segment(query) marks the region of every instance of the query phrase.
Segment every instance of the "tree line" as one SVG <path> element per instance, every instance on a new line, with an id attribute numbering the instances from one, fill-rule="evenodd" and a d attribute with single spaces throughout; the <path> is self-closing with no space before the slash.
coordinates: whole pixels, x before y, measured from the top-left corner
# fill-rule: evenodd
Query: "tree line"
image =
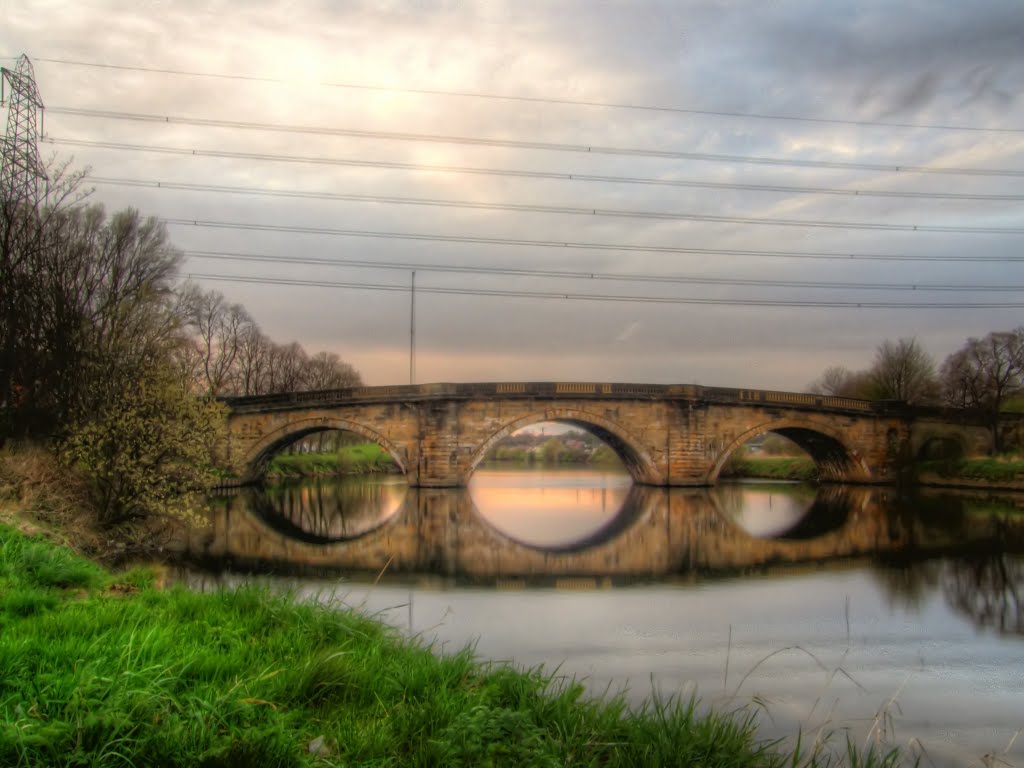
<path id="1" fill-rule="evenodd" d="M 971 409 L 983 413 L 992 432 L 994 451 L 1002 450 L 999 417 L 1013 399 L 1024 392 L 1024 326 L 1012 330 L 991 332 L 982 338 L 968 338 L 961 348 L 952 353 L 939 366 L 915 339 L 886 340 L 877 348 L 871 367 L 856 372 L 843 366 L 832 366 L 808 386 L 809 391 L 821 394 L 879 400 L 894 400 L 916 405 L 938 405 L 961 409 Z"/>
<path id="2" fill-rule="evenodd" d="M 360 384 L 359 373 L 333 353 L 308 354 L 298 343 L 278 344 L 269 339 L 241 305 L 228 303 L 220 293 L 177 282 L 182 253 L 171 245 L 165 225 L 130 208 L 108 215 L 102 205 L 89 203 L 83 175 L 64 166 L 50 168 L 50 185 L 45 206 L 18 199 L 0 200 L 0 447 L 11 442 L 45 443 L 83 482 L 100 523 L 114 525 L 163 513 L 186 515 L 192 498 L 214 477 L 225 426 L 224 412 L 212 396 L 343 387 Z"/>
<path id="3" fill-rule="evenodd" d="M 361 375 L 335 353 L 322 351 L 310 356 L 298 342 L 279 344 L 267 337 L 242 305 L 229 303 L 220 292 L 204 291 L 194 284 L 189 284 L 177 293 L 180 315 L 192 335 L 192 343 L 185 346 L 182 360 L 195 389 L 211 395 L 257 395 L 297 391 L 335 389 L 362 385 Z"/>
<path id="4" fill-rule="evenodd" d="M 87 203 L 82 174 L 68 173 L 66 167 L 55 169 L 48 206 L 41 210 L 12 201 L 3 201 L 0 216 L 0 438 L 59 436 L 82 415 L 96 412 L 107 398 L 139 381 L 137 373 L 162 366 L 174 369 L 189 392 L 212 395 L 252 395 L 301 390 L 338 388 L 362 384 L 359 372 L 332 352 L 309 354 L 298 342 L 276 343 L 265 334 L 242 305 L 228 302 L 220 292 L 202 290 L 191 282 L 178 287 L 176 279 L 183 255 L 170 244 L 165 225 L 130 208 L 108 216 L 102 205 Z"/>

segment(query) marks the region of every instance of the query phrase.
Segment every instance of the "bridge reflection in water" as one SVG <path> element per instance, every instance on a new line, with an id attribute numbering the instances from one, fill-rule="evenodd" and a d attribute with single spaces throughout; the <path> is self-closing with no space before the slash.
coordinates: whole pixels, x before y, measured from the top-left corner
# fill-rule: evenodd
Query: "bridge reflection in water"
<path id="1" fill-rule="evenodd" d="M 332 571 L 373 574 L 431 574 L 485 583 L 513 579 L 537 581 L 586 576 L 593 584 L 694 574 L 724 574 L 861 557 L 896 560 L 951 552 L 994 541 L 1020 552 L 1022 525 L 1011 528 L 997 516 L 965 516 L 963 503 L 949 496 L 900 501 L 891 488 L 829 486 L 795 491 L 769 485 L 725 486 L 716 489 L 629 487 L 618 513 L 584 537 L 543 547 L 531 545 L 496 527 L 480 514 L 470 490 L 415 488 L 386 483 L 362 489 L 347 497 L 339 491 L 304 488 L 279 490 L 268 494 L 240 493 L 211 506 L 209 527 L 193 531 L 183 545 L 185 558 L 200 562 L 276 571 Z"/>

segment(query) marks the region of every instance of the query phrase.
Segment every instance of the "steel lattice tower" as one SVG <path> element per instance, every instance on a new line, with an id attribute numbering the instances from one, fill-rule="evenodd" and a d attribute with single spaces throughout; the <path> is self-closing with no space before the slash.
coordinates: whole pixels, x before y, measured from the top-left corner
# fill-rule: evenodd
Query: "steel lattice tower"
<path id="1" fill-rule="evenodd" d="M 4 103 L 5 94 L 10 97 L 6 101 L 8 108 L 6 132 L 0 144 L 2 152 L 2 166 L 0 170 L 0 202 L 12 202 L 25 203 L 35 206 L 39 203 L 39 181 L 48 179 L 38 151 L 38 117 L 44 106 L 35 82 L 33 68 L 27 56 L 23 54 L 18 58 L 15 69 L 0 68 L 0 106 Z"/>

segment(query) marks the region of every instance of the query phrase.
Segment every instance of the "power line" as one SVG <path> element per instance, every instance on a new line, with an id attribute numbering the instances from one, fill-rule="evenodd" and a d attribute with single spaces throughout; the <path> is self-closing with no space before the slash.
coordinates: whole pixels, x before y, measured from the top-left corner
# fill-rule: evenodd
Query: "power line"
<path id="1" fill-rule="evenodd" d="M 809 259 L 885 261 L 964 262 L 993 262 L 1004 263 L 1024 261 L 1024 256 L 923 256 L 888 254 L 864 254 L 829 252 L 772 251 L 748 249 L 718 249 L 676 246 L 664 246 L 572 241 L 538 240 L 515 238 L 504 238 L 361 230 L 298 226 L 208 221 L 193 219 L 163 218 L 164 222 L 171 225 L 256 231 L 325 235 L 377 239 L 389 239 L 434 242 L 454 242 L 474 244 L 589 250 L 673 254 L 694 254 Z"/>
<path id="2" fill-rule="evenodd" d="M 93 141 L 46 137 L 43 141 L 53 144 L 117 150 L 148 152 L 188 156 L 359 167 L 482 175 L 557 180 L 739 190 L 746 191 L 880 197 L 994 201 L 1016 201 L 1024 199 L 1024 194 L 984 194 L 828 188 L 785 185 L 767 185 L 604 175 L 430 164 L 262 153 L 257 153 L 110 142 Z"/>
<path id="3" fill-rule="evenodd" d="M 418 88 L 401 88 L 342 82 L 318 82 L 318 86 L 380 92 L 447 96 L 530 103 L 608 108 L 720 117 L 846 125 L 862 127 L 877 127 L 1002 133 L 1024 133 L 1024 128 L 990 127 L 983 126 L 925 123 L 910 123 L 814 117 L 777 114 L 686 108 L 657 105 L 565 99 L 552 97 L 537 97 L 470 91 Z M 37 61 L 66 65 L 172 75 L 294 85 L 295 81 L 280 78 L 109 64 L 66 59 L 36 58 Z"/>
<path id="4" fill-rule="evenodd" d="M 696 297 L 661 297 L 655 296 L 527 291 L 416 286 L 416 292 L 421 293 L 491 297 L 629 303 L 680 305 L 712 305 L 758 307 L 812 308 L 961 309 L 1024 308 L 1024 302 L 964 302 L 960 303 L 940 302 L 816 301 L 735 299 Z M 190 273 L 184 276 L 191 279 L 303 287 L 333 288 L 407 293 L 411 288 L 406 285 L 348 282 L 320 281 Z"/>
<path id="5" fill-rule="evenodd" d="M 151 181 L 97 177 L 95 183 L 164 189 L 296 198 L 470 209 L 480 210 L 602 217 L 689 221 L 754 225 L 880 230 L 889 231 L 910 231 L 973 234 L 1024 234 L 1024 228 L 974 227 L 942 225 L 893 224 L 873 222 L 835 222 L 816 220 L 773 219 L 673 212 L 664 212 L 587 207 L 502 203 L 491 203 L 463 200 L 313 192 L 294 190 L 267 190 L 262 188 Z"/>
<path id="6" fill-rule="evenodd" d="M 993 285 L 902 283 L 856 283 L 833 281 L 800 281 L 651 274 L 604 273 L 507 267 L 486 267 L 431 263 L 393 262 L 372 260 L 278 257 L 260 254 L 190 250 L 182 252 L 187 258 L 265 263 L 364 268 L 445 273 L 497 275 L 515 277 L 533 277 L 621 282 L 643 282 L 694 285 L 718 285 L 740 287 L 865 290 L 877 291 L 958 292 L 1024 292 L 1024 285 Z"/>
<path id="7" fill-rule="evenodd" d="M 290 133 L 399 141 L 451 144 L 515 149 L 623 156 L 781 166 L 901 173 L 910 173 L 1004 177 L 1024 177 L 1024 170 L 1003 169 L 950 168 L 892 164 L 793 159 L 616 147 L 473 137 L 437 134 L 425 134 L 295 125 L 149 114 L 70 107 L 50 107 L 50 113 L 77 117 L 257 131 L 263 132 Z"/>
<path id="8" fill-rule="evenodd" d="M 847 229 L 876 231 L 960 234 L 988 234 L 1015 235 L 1024 234 L 1024 227 L 973 227 L 946 225 L 892 224 L 872 222 L 839 222 L 819 220 L 773 219 L 749 217 L 719 216 L 708 214 L 645 212 L 608 209 L 496 204 L 481 203 L 477 204 L 436 201 L 425 204 L 442 206 L 544 213 L 620 218 L 637 218 L 670 221 L 690 221 L 721 224 L 739 224 L 753 226 L 778 226 L 820 229 Z M 269 229 L 277 231 L 306 231 L 325 234 L 351 233 L 347 230 L 337 230 L 314 228 L 292 228 L 285 225 L 241 225 L 194 221 L 195 226 L 227 226 L 233 228 Z M 396 202 L 402 198 L 380 198 L 381 201 Z M 186 220 L 166 219 L 170 223 L 185 223 Z"/>
<path id="9" fill-rule="evenodd" d="M 774 185 L 763 185 L 677 180 L 679 181 L 579 174 L 556 174 L 547 172 L 509 171 L 494 169 L 495 175 L 535 176 L 539 178 L 582 181 L 636 183 L 714 189 L 805 194 L 823 194 L 859 197 L 871 197 L 989 201 L 1024 201 L 1024 194 L 995 195 L 947 193 L 884 191 Z M 249 186 L 216 185 L 105 177 L 89 177 L 93 183 L 114 185 L 198 191 L 336 200 L 352 200 L 372 202 L 402 202 L 410 204 L 439 204 L 435 201 L 412 198 L 391 198 L 293 190 L 272 190 Z M 457 168 L 412 164 L 380 163 L 381 167 L 399 167 L 417 170 L 453 170 Z M 50 143 L 136 149 L 138 145 L 115 147 L 105 142 L 65 141 L 57 139 Z M 352 161 L 361 166 L 377 166 L 371 161 Z M 196 151 L 180 150 L 176 154 L 193 155 Z M 167 151 L 171 148 L 153 148 L 154 151 Z M 484 204 L 472 203 L 470 207 L 484 207 Z M 469 172 L 486 173 L 484 169 L 476 169 Z M 244 154 L 225 152 L 225 156 Z"/>

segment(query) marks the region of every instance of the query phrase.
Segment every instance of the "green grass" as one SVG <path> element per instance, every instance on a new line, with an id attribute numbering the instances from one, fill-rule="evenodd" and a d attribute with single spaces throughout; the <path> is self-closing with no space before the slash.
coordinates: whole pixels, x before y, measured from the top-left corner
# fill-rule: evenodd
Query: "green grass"
<path id="1" fill-rule="evenodd" d="M 1004 404 L 1001 412 L 1018 413 L 1024 412 L 1024 395 L 1019 394 L 1008 399 Z"/>
<path id="2" fill-rule="evenodd" d="M 566 766 L 695 766 L 898 765 L 897 753 L 846 754 L 847 743 L 836 754 L 786 755 L 757 740 L 752 709 L 723 715 L 702 713 L 695 701 L 653 702 L 636 712 L 620 698 L 589 700 L 578 683 L 561 681 L 538 670 L 522 672 L 503 666 L 480 666 L 469 649 L 446 657 L 399 638 L 394 631 L 353 611 L 303 604 L 251 588 L 211 593 L 154 590 L 140 572 L 117 579 L 66 551 L 0 526 L 0 585 L 8 599 L 0 615 L 0 765 L 9 766 Z"/>
<path id="3" fill-rule="evenodd" d="M 30 538 L 16 533 L 10 529 L 6 529 L 7 535 L 0 537 L 0 592 L 6 593 L 15 588 L 24 587 L 44 589 L 53 588 L 63 589 L 71 588 L 94 589 L 103 585 L 108 579 L 107 573 L 98 566 L 77 556 L 67 549 L 56 547 L 43 540 Z"/>
<path id="4" fill-rule="evenodd" d="M 919 462 L 917 466 L 918 474 L 933 474 L 945 479 L 954 479 L 958 478 L 996 482 L 1024 481 L 1024 460 L 993 457 L 955 460 L 942 460 Z"/>
<path id="5" fill-rule="evenodd" d="M 611 447 L 605 444 L 600 444 L 593 451 L 564 449 L 557 453 L 555 457 L 545 457 L 538 451 L 532 451 L 525 447 L 500 445 L 490 450 L 485 458 L 486 463 L 517 464 L 535 466 L 582 465 L 608 467 L 622 467 L 622 461 Z"/>
<path id="6" fill-rule="evenodd" d="M 393 459 L 381 446 L 372 443 L 342 447 L 338 452 L 286 454 L 279 454 L 270 461 L 266 473 L 269 478 L 289 478 L 358 475 L 392 471 L 395 466 Z"/>
<path id="7" fill-rule="evenodd" d="M 812 481 L 818 479 L 818 471 L 813 459 L 802 457 L 765 457 L 753 458 L 747 456 L 731 458 L 721 472 L 721 477 L 744 477 L 783 480 Z"/>
<path id="8" fill-rule="evenodd" d="M 977 498 L 970 498 L 965 504 L 967 513 L 972 515 L 1006 517 L 1024 516 L 1024 508 L 1012 502 L 1017 499 L 1008 500 Z"/>

